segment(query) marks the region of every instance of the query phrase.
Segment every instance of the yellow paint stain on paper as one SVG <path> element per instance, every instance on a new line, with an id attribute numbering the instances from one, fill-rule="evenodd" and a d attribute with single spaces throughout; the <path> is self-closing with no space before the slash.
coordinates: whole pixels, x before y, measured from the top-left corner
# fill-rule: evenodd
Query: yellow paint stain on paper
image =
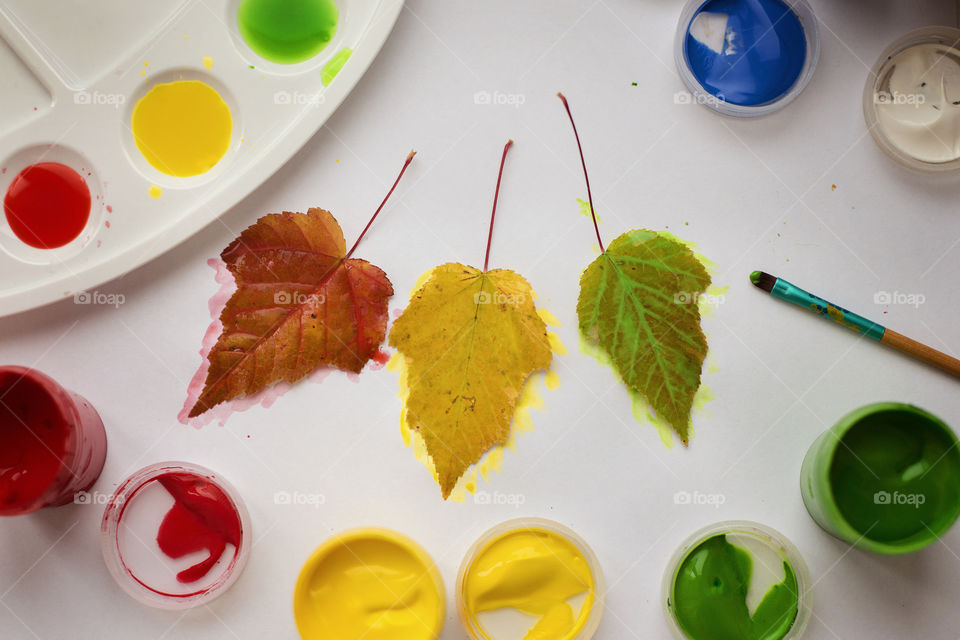
<path id="1" fill-rule="evenodd" d="M 212 56 L 204 56 L 202 60 L 203 67 L 208 70 L 212 69 L 214 62 Z"/>
<path id="2" fill-rule="evenodd" d="M 216 165 L 229 149 L 232 134 L 233 122 L 229 107 L 216 90 L 201 81 L 187 80 L 158 84 L 139 100 L 133 110 L 131 125 L 136 145 L 150 165 L 165 174 L 177 177 L 188 177 L 203 174 Z"/>
<path id="3" fill-rule="evenodd" d="M 162 196 L 162 188 L 155 184 L 151 184 L 148 189 L 148 194 L 150 198 L 157 199 Z"/>

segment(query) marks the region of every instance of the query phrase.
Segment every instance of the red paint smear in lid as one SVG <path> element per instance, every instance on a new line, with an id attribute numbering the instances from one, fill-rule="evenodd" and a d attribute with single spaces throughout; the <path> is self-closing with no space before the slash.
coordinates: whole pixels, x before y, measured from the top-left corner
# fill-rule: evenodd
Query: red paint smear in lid
<path id="1" fill-rule="evenodd" d="M 60 247 L 72 241 L 82 232 L 88 220 L 91 208 L 91 198 L 89 189 L 83 177 L 68 166 L 53 162 L 43 162 L 26 167 L 12 180 L 4 199 L 4 211 L 11 229 L 20 240 L 33 247 L 43 249 Z"/>
<path id="2" fill-rule="evenodd" d="M 158 545 L 165 554 L 176 559 L 195 552 L 205 550 L 210 551 L 207 559 L 179 573 L 176 578 L 182 583 L 194 582 L 206 575 L 222 556 L 228 543 L 233 545 L 238 552 L 243 531 L 238 512 L 229 497 L 214 483 L 203 477 L 187 473 L 168 473 L 155 478 L 173 496 L 175 503 L 162 521 L 157 536 Z"/>

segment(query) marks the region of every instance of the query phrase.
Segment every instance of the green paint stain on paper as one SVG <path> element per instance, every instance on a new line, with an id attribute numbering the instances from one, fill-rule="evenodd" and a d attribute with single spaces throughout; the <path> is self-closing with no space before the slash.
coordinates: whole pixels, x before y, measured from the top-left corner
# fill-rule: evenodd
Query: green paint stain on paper
<path id="1" fill-rule="evenodd" d="M 585 217 L 591 218 L 591 209 L 589 201 L 578 198 L 576 200 L 579 206 L 579 214 Z M 603 224 L 603 220 L 598 214 L 597 219 L 598 224 Z"/>
<path id="2" fill-rule="evenodd" d="M 295 64 L 310 59 L 322 51 L 334 37 L 337 28 L 339 13 L 335 0 L 242 0 L 238 8 L 237 19 L 239 30 L 244 40 L 255 53 L 266 59 L 279 64 Z"/>
<path id="3" fill-rule="evenodd" d="M 352 55 L 353 51 L 348 48 L 344 48 L 337 53 L 322 69 L 321 79 L 324 86 L 328 86 L 335 78 Z"/>

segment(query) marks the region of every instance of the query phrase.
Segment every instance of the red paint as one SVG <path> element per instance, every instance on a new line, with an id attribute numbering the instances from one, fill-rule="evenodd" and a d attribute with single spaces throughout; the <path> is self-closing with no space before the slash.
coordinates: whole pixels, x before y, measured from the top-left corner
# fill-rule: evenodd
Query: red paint
<path id="1" fill-rule="evenodd" d="M 179 558 L 198 551 L 206 550 L 210 553 L 207 559 L 179 573 L 176 578 L 182 583 L 194 582 L 205 576 L 221 557 L 228 543 L 233 545 L 239 553 L 242 530 L 239 515 L 233 503 L 220 487 L 206 478 L 189 473 L 177 472 L 160 475 L 156 479 L 175 499 L 175 504 L 163 519 L 157 535 L 157 541 L 162 551 L 172 558 Z"/>
<path id="2" fill-rule="evenodd" d="M 4 199 L 4 211 L 9 225 L 16 236 L 25 243 L 35 248 L 46 249 L 60 247 L 74 240 L 87 224 L 91 209 L 91 198 L 89 189 L 83 177 L 68 166 L 53 162 L 43 162 L 26 167 L 11 182 Z"/>
<path id="3" fill-rule="evenodd" d="M 107 204 L 106 209 L 108 213 L 112 213 L 113 211 L 112 206 L 108 205 Z"/>
<path id="4" fill-rule="evenodd" d="M 0 515 L 17 515 L 29 513 L 47 506 L 58 506 L 73 501 L 75 494 L 90 488 L 100 474 L 106 454 L 106 439 L 101 420 L 91 405 L 81 397 L 70 393 L 45 374 L 23 367 L 0 367 L 0 483 Z"/>
<path id="5" fill-rule="evenodd" d="M 373 354 L 372 358 L 375 362 L 381 366 L 381 367 L 387 364 L 390 358 L 389 354 L 381 349 L 379 349 Z"/>

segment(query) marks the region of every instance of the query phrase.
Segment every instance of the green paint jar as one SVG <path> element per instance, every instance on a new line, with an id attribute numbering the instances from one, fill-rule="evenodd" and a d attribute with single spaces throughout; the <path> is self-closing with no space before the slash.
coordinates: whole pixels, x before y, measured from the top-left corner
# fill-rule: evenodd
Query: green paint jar
<path id="1" fill-rule="evenodd" d="M 696 532 L 683 542 L 668 562 L 662 586 L 665 614 L 668 625 L 675 640 L 795 640 L 803 634 L 812 613 L 812 584 L 808 568 L 796 547 L 779 532 L 762 524 L 746 521 L 727 521 L 708 526 Z"/>
<path id="2" fill-rule="evenodd" d="M 960 513 L 960 451 L 956 434 L 937 417 L 912 405 L 889 402 L 867 405 L 849 413 L 816 440 L 805 455 L 801 471 L 801 492 L 806 507 L 812 518 L 828 533 L 861 549 L 880 554 L 902 554 L 917 551 L 935 542 L 952 526 Z"/>

